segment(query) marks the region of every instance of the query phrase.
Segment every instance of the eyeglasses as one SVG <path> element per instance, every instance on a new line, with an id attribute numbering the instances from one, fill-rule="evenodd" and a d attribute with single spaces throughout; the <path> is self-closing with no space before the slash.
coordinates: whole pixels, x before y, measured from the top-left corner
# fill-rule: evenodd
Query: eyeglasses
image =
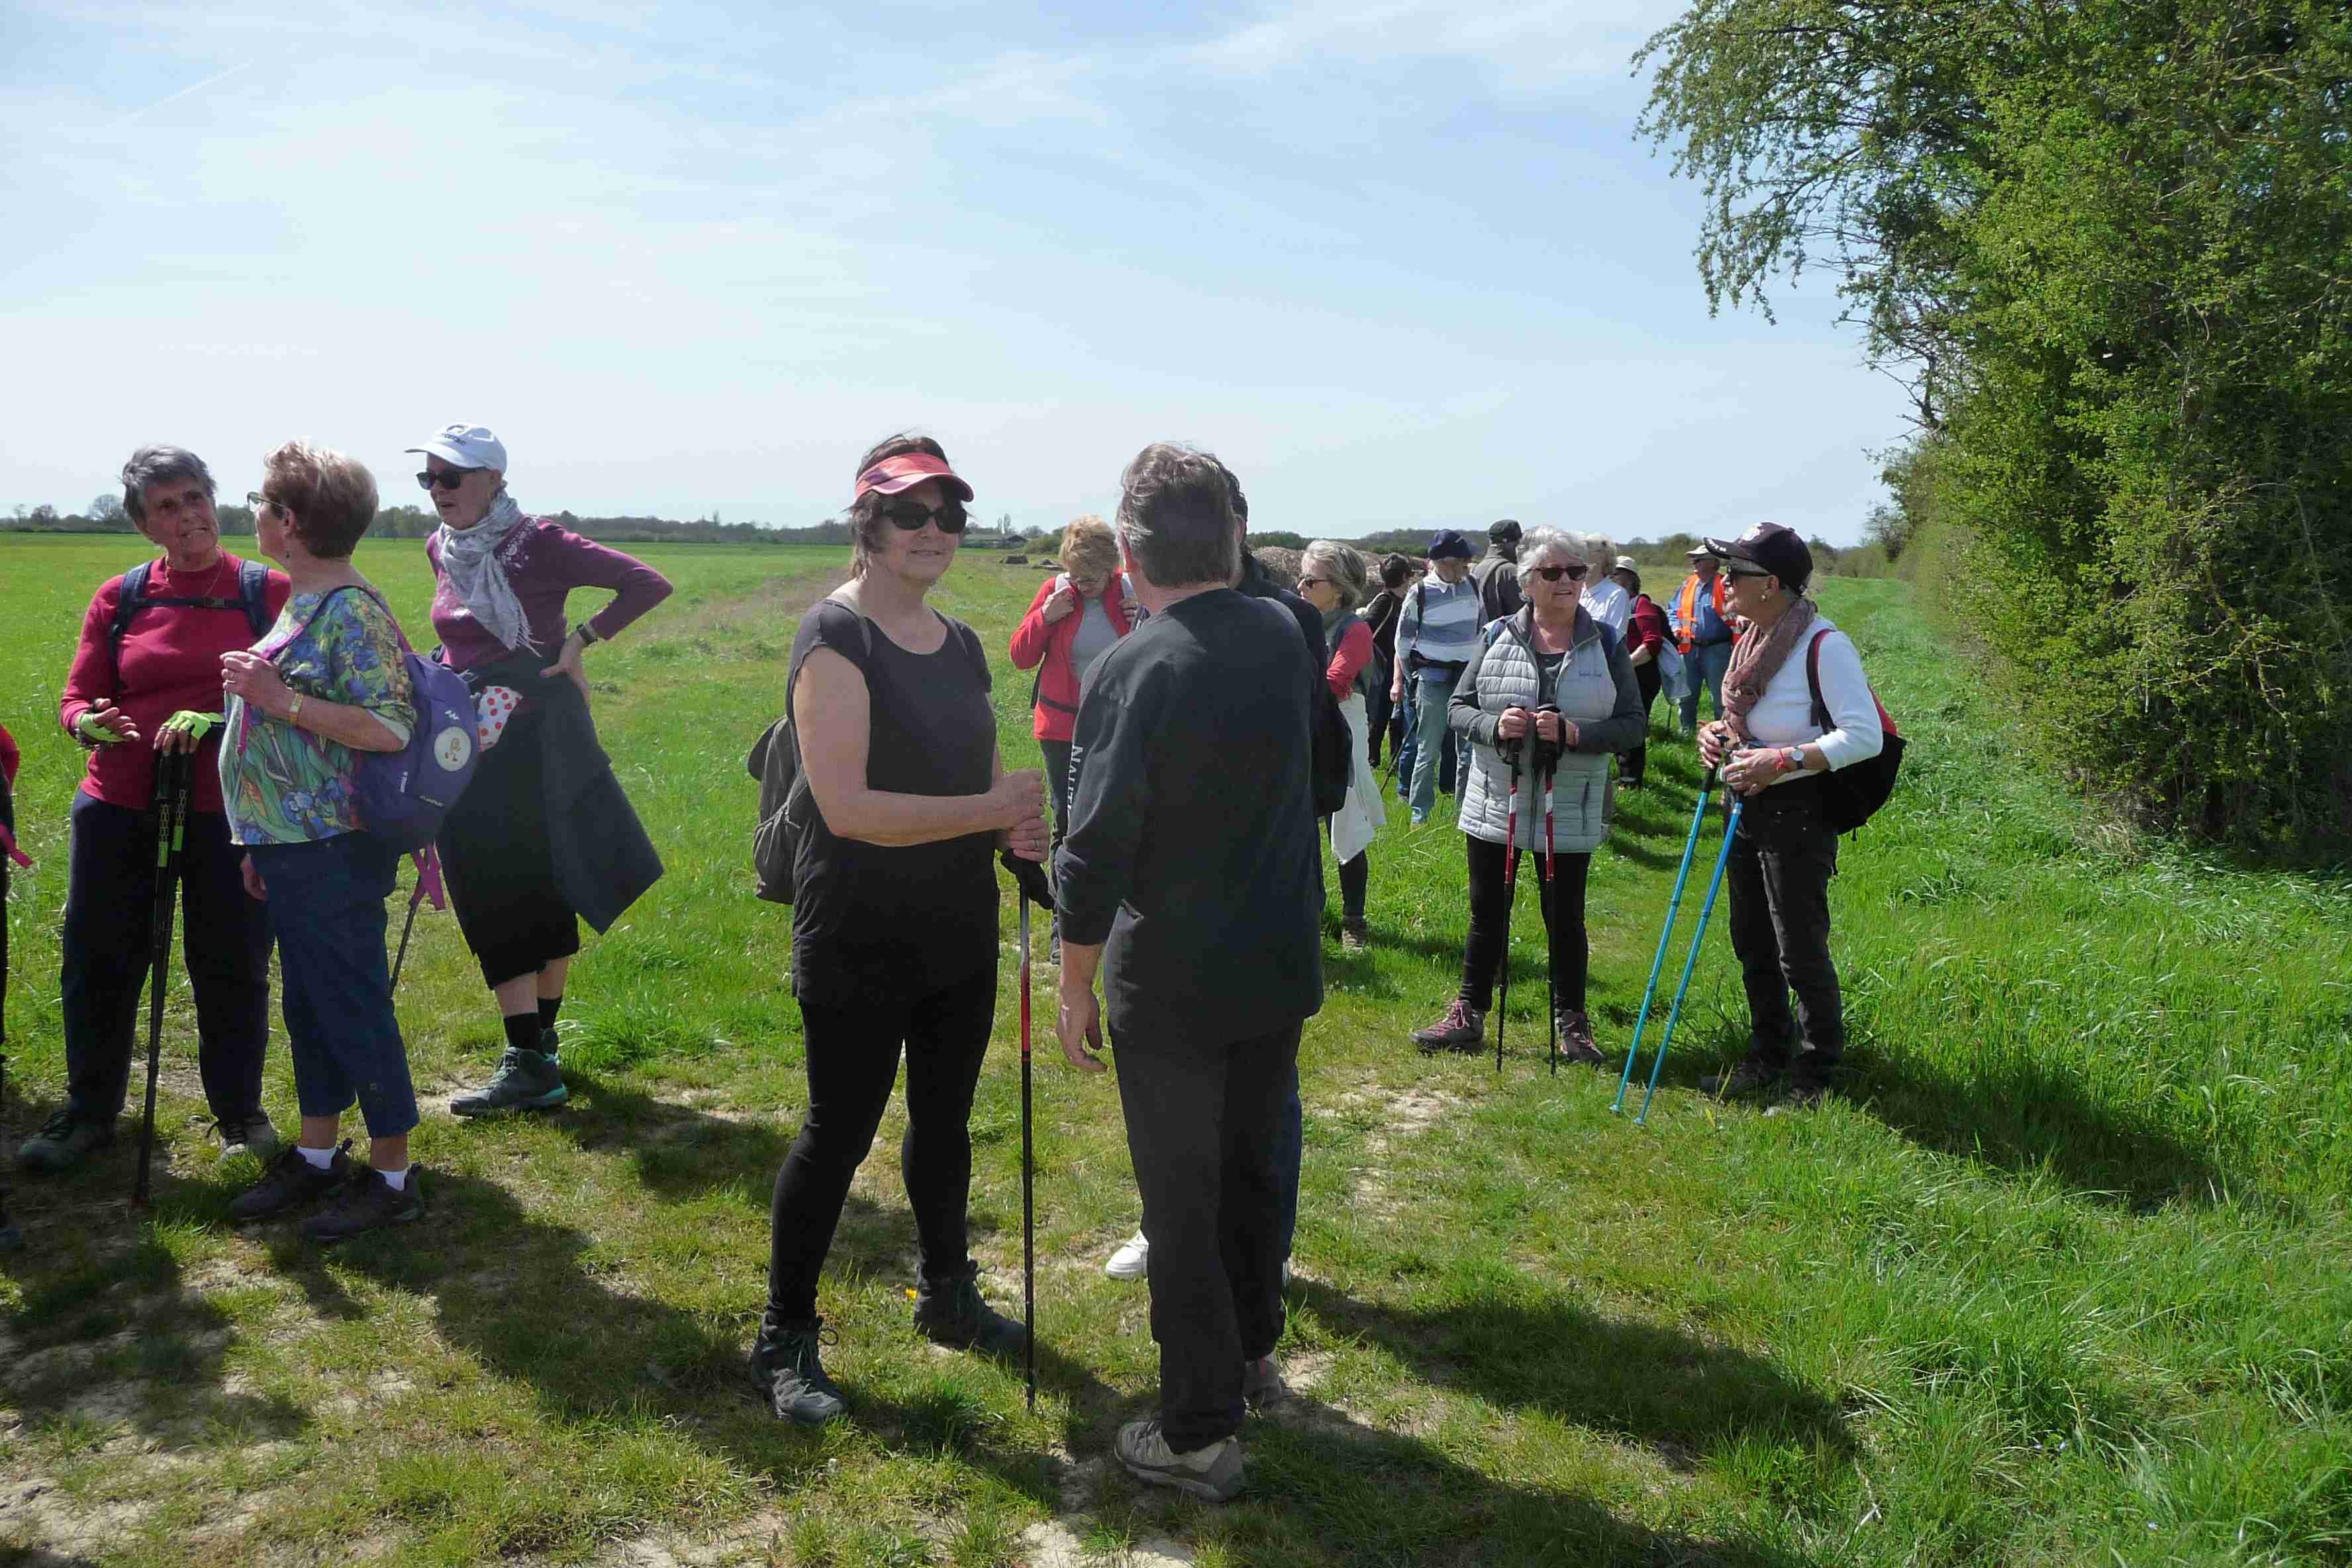
<path id="1" fill-rule="evenodd" d="M 248 509 L 257 513 L 276 504 L 260 491 L 248 492 L 247 502 Z"/>
<path id="2" fill-rule="evenodd" d="M 1565 578 L 1571 581 L 1581 580 L 1586 574 L 1587 567 L 1582 565 L 1553 565 L 1529 568 L 1533 574 L 1555 584 Z"/>
<path id="3" fill-rule="evenodd" d="M 1327 580 L 1312 577 L 1303 576 L 1297 580 L 1297 587 L 1300 592 L 1311 587 L 1324 584 Z"/>
<path id="4" fill-rule="evenodd" d="M 894 501 L 881 509 L 881 516 L 897 529 L 908 532 L 919 531 L 927 522 L 934 523 L 943 533 L 961 534 L 968 526 L 968 516 L 961 502 L 950 500 L 936 508 L 927 508 L 912 501 Z"/>
<path id="5" fill-rule="evenodd" d="M 420 489 L 430 490 L 440 489 L 455 490 L 468 475 L 478 470 L 457 468 L 420 471 L 415 476 Z"/>

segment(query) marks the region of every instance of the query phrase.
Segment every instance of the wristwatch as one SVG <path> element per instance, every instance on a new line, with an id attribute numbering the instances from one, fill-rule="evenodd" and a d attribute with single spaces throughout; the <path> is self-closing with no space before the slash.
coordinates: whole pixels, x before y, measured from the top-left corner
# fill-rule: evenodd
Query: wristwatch
<path id="1" fill-rule="evenodd" d="M 1779 754 L 1781 763 L 1781 771 L 1785 773 L 1802 772 L 1804 765 L 1801 747 L 1791 746 L 1781 749 Z"/>
<path id="2" fill-rule="evenodd" d="M 583 647 L 591 646 L 601 640 L 589 623 L 584 620 L 574 626 L 574 634 L 580 637 Z"/>

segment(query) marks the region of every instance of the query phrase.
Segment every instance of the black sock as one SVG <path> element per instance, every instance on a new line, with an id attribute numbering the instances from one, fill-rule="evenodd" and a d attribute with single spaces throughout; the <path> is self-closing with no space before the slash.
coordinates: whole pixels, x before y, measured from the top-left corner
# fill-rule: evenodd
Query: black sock
<path id="1" fill-rule="evenodd" d="M 504 1016 L 503 1026 L 509 1047 L 536 1052 L 541 1049 L 541 1027 L 537 1012 Z"/>
<path id="2" fill-rule="evenodd" d="M 559 995 L 554 997 L 540 997 L 537 1003 L 537 1016 L 540 1027 L 543 1029 L 552 1028 L 555 1025 L 562 1006 L 562 997 Z"/>

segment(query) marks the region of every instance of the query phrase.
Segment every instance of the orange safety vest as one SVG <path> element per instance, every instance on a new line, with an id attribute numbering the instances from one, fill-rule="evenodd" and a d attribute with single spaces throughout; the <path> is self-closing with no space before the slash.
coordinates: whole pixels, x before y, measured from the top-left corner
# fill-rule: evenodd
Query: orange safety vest
<path id="1" fill-rule="evenodd" d="M 1694 644 L 1689 628 L 1695 625 L 1695 613 L 1699 575 L 1695 572 L 1687 575 L 1678 593 L 1675 603 L 1675 628 L 1678 651 L 1686 655 L 1693 651 Z M 1711 595 L 1714 609 L 1728 626 L 1732 619 L 1727 608 L 1725 574 L 1719 570 L 1714 576 Z"/>

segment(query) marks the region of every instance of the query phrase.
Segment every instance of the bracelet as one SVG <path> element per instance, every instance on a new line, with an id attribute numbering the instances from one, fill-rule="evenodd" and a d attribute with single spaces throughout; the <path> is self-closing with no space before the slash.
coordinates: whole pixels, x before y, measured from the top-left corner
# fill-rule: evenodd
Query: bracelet
<path id="1" fill-rule="evenodd" d="M 1782 773 L 1802 772 L 1804 765 L 1801 747 L 1791 746 L 1782 749 L 1778 754 Z"/>
<path id="2" fill-rule="evenodd" d="M 583 647 L 593 645 L 602 639 L 594 632 L 589 622 L 583 620 L 574 627 L 574 633 L 581 640 Z"/>
<path id="3" fill-rule="evenodd" d="M 304 695 L 299 692 L 294 694 L 286 720 L 289 724 L 299 728 L 299 715 L 302 708 L 304 700 Z"/>

